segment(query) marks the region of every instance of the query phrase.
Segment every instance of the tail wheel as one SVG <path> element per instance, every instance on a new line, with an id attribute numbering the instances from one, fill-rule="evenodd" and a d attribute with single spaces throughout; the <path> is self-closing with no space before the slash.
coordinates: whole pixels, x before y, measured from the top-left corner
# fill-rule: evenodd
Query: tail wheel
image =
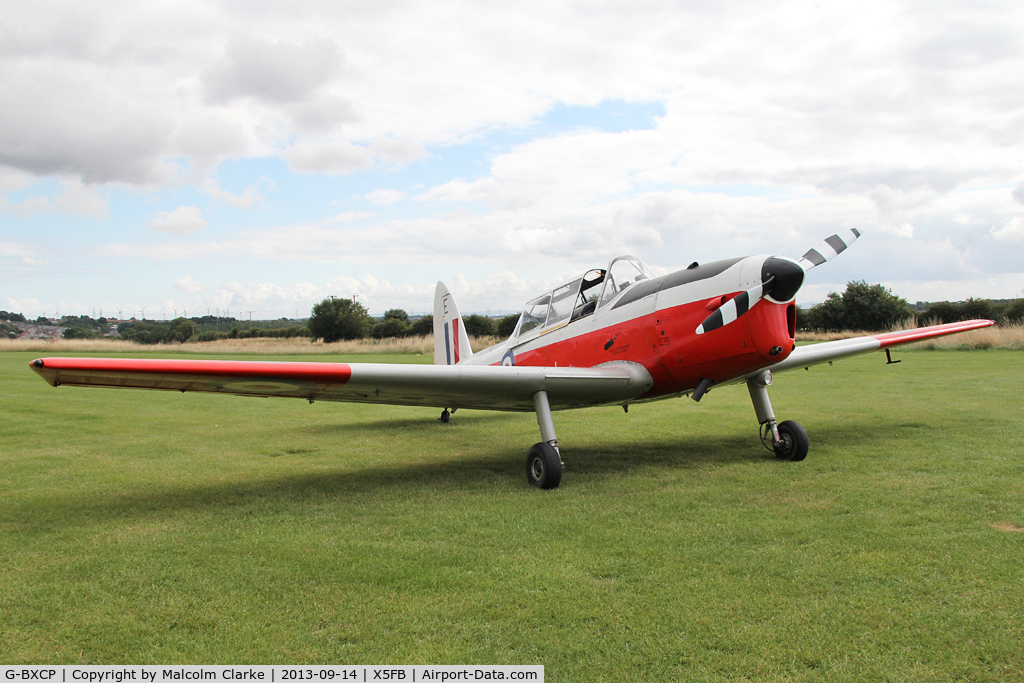
<path id="1" fill-rule="evenodd" d="M 526 466 L 528 483 L 542 489 L 551 489 L 559 486 L 563 467 L 558 451 L 548 443 L 541 442 L 534 445 L 530 450 L 528 454 Z"/>
<path id="2" fill-rule="evenodd" d="M 776 457 L 783 460 L 796 461 L 801 461 L 806 458 L 809 448 L 809 439 L 806 431 L 799 423 L 787 420 L 777 425 L 780 441 L 774 448 Z"/>

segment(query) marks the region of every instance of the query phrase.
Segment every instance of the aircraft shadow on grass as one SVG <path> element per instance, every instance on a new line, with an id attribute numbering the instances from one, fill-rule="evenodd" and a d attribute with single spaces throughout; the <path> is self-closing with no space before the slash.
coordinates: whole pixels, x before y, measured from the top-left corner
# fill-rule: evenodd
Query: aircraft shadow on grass
<path id="1" fill-rule="evenodd" d="M 86 527 L 116 520 L 143 519 L 179 510 L 207 510 L 229 514 L 268 499 L 292 499 L 297 502 L 336 496 L 338 507 L 352 506 L 359 496 L 378 492 L 381 488 L 402 489 L 421 487 L 434 491 L 448 489 L 465 492 L 495 489 L 508 493 L 510 483 L 521 480 L 520 457 L 516 448 L 510 446 L 486 455 L 465 456 L 456 454 L 432 461 L 368 467 L 328 473 L 313 473 L 245 481 L 221 482 L 109 497 L 67 498 L 55 501 L 52 514 L 40 509 L 38 502 L 34 502 L 31 513 L 11 510 L 11 519 L 30 518 L 33 528 Z M 660 468 L 691 469 L 724 468 L 759 460 L 767 467 L 801 468 L 802 464 L 776 460 L 773 454 L 750 440 L 749 436 L 680 435 L 677 440 L 618 446 L 580 446 L 572 448 L 573 470 L 580 479 L 630 473 L 642 478 L 645 470 Z M 837 444 L 851 452 L 871 443 L 890 440 L 891 433 L 923 427 L 900 419 L 881 419 L 871 423 L 834 427 L 820 432 L 822 445 Z M 524 496 L 529 486 L 523 481 Z"/>
<path id="2" fill-rule="evenodd" d="M 303 433 L 327 434 L 336 433 L 351 433 L 364 434 L 369 430 L 383 431 L 398 430 L 423 430 L 425 426 L 447 429 L 457 425 L 490 424 L 512 421 L 520 418 L 522 414 L 477 411 L 468 413 L 458 412 L 456 417 L 452 418 L 457 424 L 441 424 L 440 420 L 433 422 L 422 415 L 383 420 L 376 420 L 371 417 L 356 418 L 343 422 L 316 425 L 305 430 L 296 432 L 296 438 L 302 438 Z"/>

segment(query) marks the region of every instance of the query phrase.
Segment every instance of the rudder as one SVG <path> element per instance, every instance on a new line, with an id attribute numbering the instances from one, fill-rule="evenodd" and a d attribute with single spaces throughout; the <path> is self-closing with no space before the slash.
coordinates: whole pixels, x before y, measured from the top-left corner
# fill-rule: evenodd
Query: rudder
<path id="1" fill-rule="evenodd" d="M 433 322 L 434 344 L 434 363 L 438 365 L 453 365 L 465 360 L 473 355 L 460 311 L 453 296 L 443 282 L 438 281 L 435 292 Z"/>

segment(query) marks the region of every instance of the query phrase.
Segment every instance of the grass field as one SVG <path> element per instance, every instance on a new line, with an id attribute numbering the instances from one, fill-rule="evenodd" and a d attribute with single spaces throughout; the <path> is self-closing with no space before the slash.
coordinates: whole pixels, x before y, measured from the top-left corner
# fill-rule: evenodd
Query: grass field
<path id="1" fill-rule="evenodd" d="M 779 462 L 760 445 L 750 400 L 742 385 L 714 390 L 698 405 L 686 399 L 554 415 L 566 467 L 560 489 L 538 492 L 525 483 L 525 452 L 539 437 L 534 416 L 460 411 L 444 426 L 433 410 L 190 394 L 49 387 L 27 367 L 36 352 L 0 352 L 0 663 L 247 663 L 544 664 L 550 681 L 695 680 L 1024 680 L 1024 421 L 1019 400 L 1024 353 L 995 351 L 899 351 L 902 364 L 886 366 L 881 353 L 778 376 L 770 394 L 780 419 L 798 419 L 810 433 L 811 453 L 803 463 Z M 322 359 L 429 363 L 429 356 L 361 356 Z"/>

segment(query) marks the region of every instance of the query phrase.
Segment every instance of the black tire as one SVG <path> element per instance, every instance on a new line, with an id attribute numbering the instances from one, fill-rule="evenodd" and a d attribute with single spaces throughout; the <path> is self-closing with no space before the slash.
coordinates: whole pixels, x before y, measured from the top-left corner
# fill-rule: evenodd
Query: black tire
<path id="1" fill-rule="evenodd" d="M 543 489 L 552 489 L 559 486 L 562 472 L 562 464 L 559 454 L 555 448 L 547 443 L 541 442 L 534 445 L 529 451 L 526 464 L 528 482 L 535 487 Z"/>
<path id="2" fill-rule="evenodd" d="M 781 442 L 774 450 L 777 458 L 790 461 L 801 461 L 806 458 L 809 448 L 809 439 L 806 431 L 800 424 L 794 421 L 784 421 L 777 426 Z"/>
<path id="3" fill-rule="evenodd" d="M 450 412 L 446 409 L 444 409 L 439 419 L 444 424 L 448 424 L 450 421 Z"/>

